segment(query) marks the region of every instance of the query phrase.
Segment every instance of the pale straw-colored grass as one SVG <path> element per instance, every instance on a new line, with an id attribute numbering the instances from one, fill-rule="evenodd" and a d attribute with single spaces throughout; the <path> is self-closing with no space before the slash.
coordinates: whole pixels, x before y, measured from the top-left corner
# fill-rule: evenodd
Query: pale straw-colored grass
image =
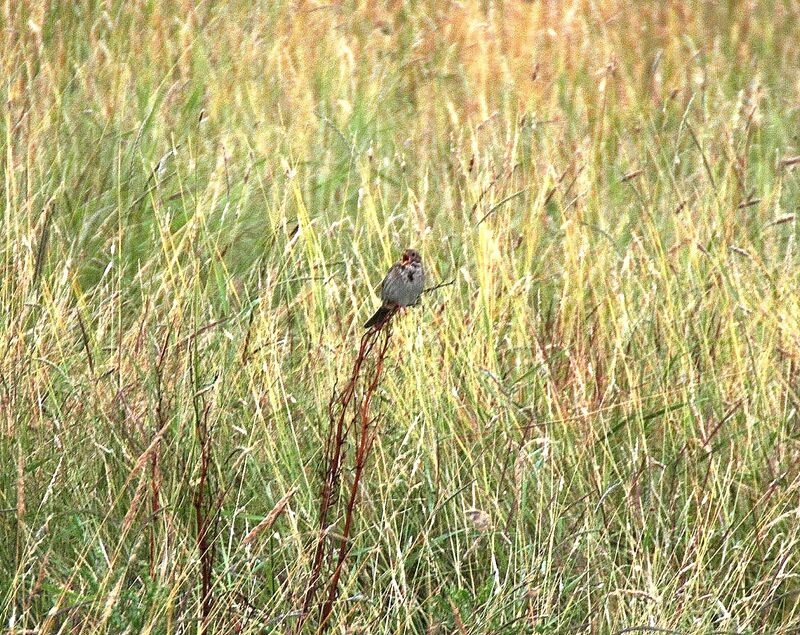
<path id="1" fill-rule="evenodd" d="M 800 628 L 798 354 L 797 200 L 800 9 L 791 2 L 402 2 L 29 2 L 2 5 L 0 323 L 0 615 L 7 633 L 200 633 L 204 556 L 198 552 L 198 517 L 207 519 L 213 552 L 209 633 L 292 632 L 310 570 L 329 397 L 346 378 L 364 321 L 377 304 L 376 284 L 406 245 L 421 250 L 432 283 L 452 281 L 397 318 L 382 383 L 372 405 L 379 430 L 356 512 L 352 543 L 330 624 L 340 633 L 464 633 L 681 632 L 793 632 Z"/>

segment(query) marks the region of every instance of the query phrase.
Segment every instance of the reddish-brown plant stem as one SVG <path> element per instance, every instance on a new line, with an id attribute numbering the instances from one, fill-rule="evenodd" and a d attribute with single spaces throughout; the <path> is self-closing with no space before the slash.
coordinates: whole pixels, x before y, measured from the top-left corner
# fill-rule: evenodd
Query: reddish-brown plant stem
<path id="1" fill-rule="evenodd" d="M 160 441 L 158 441 L 152 452 L 151 461 L 151 509 L 153 521 L 150 525 L 149 532 L 149 569 L 151 578 L 155 577 L 156 545 L 156 523 L 161 509 L 160 500 L 160 472 L 159 468 L 160 450 Z M 156 391 L 157 395 L 156 416 L 156 428 L 153 436 L 158 437 L 160 431 L 164 431 L 168 420 L 168 403 L 164 393 L 163 382 L 164 368 L 172 332 L 171 326 L 167 331 L 163 341 L 155 369 L 156 375 Z"/>
<path id="2" fill-rule="evenodd" d="M 194 497 L 194 503 L 197 528 L 197 535 L 196 539 L 201 571 L 201 607 L 202 619 L 200 632 L 205 633 L 208 627 L 213 606 L 212 585 L 212 578 L 214 558 L 214 546 L 210 538 L 214 515 L 206 496 L 210 494 L 209 473 L 211 458 L 211 445 L 207 423 L 207 419 L 210 405 L 206 405 L 197 421 L 200 446 L 200 477 Z"/>
<path id="3" fill-rule="evenodd" d="M 320 614 L 320 624 L 324 627 L 331 613 L 338 589 L 338 584 L 346 557 L 349 551 L 349 539 L 351 531 L 354 512 L 358 496 L 358 490 L 363 472 L 372 443 L 372 436 L 375 430 L 370 427 L 371 422 L 369 413 L 371 401 L 376 390 L 381 376 L 391 334 L 390 330 L 386 328 L 382 344 L 378 350 L 378 354 L 373 375 L 366 391 L 358 413 L 359 432 L 358 445 L 355 461 L 355 471 L 346 508 L 344 528 L 342 534 L 339 549 L 337 563 L 328 586 L 328 595 Z"/>
<path id="4" fill-rule="evenodd" d="M 316 592 L 325 554 L 326 542 L 325 538 L 328 514 L 332 504 L 341 469 L 343 448 L 346 434 L 346 417 L 348 406 L 352 400 L 359 375 L 364 361 L 374 344 L 376 331 L 370 329 L 363 336 L 350 378 L 342 393 L 333 395 L 329 407 L 330 425 L 326 442 L 326 456 L 318 519 L 318 538 L 312 563 L 312 569 L 304 600 L 301 625 L 311 606 Z M 334 412 L 338 404 L 338 415 Z"/>
<path id="5" fill-rule="evenodd" d="M 382 323 L 370 329 L 362 336 L 359 349 L 347 384 L 341 392 L 334 391 L 328 406 L 329 428 L 325 446 L 325 462 L 318 517 L 318 533 L 309 580 L 307 585 L 300 619 L 297 626 L 299 633 L 308 616 L 317 592 L 328 545 L 327 534 L 329 512 L 335 503 L 344 457 L 344 443 L 352 424 L 362 422 L 369 412 L 369 403 L 377 386 L 391 333 L 387 325 L 396 311 L 392 311 Z M 356 407 L 353 423 L 347 424 L 347 414 L 355 396 L 357 386 L 365 360 L 371 355 L 379 334 L 383 331 L 385 337 L 379 352 L 379 357 L 365 397 L 366 403 Z M 330 613 L 346 551 L 340 550 L 339 561 L 329 586 L 328 599 L 322 609 L 326 616 L 320 620 L 322 625 Z M 362 434 L 358 444 L 358 453 L 356 457 L 356 489 L 358 484 L 369 447 L 368 440 Z M 347 508 L 345 535 L 349 535 L 355 502 L 352 489 Z"/>

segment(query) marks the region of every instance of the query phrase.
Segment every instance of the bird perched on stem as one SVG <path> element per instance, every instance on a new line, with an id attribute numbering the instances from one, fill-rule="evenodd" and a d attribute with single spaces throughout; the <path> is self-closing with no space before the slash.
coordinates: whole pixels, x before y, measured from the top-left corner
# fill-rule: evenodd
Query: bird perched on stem
<path id="1" fill-rule="evenodd" d="M 371 318 L 365 323 L 364 328 L 373 328 L 380 329 L 399 308 L 405 307 L 417 304 L 424 287 L 425 273 L 419 253 L 412 249 L 406 249 L 403 253 L 399 262 L 393 265 L 389 270 L 382 283 L 381 290 L 381 306 Z"/>

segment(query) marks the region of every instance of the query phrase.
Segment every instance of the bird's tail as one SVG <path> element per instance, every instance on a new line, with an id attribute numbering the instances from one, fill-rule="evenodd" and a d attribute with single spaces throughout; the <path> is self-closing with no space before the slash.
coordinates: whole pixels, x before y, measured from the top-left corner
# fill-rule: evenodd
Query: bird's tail
<path id="1" fill-rule="evenodd" d="M 385 306 L 381 306 L 369 320 L 364 324 L 364 328 L 370 328 L 378 326 L 380 328 L 383 324 L 389 317 L 393 311 L 393 309 Z"/>

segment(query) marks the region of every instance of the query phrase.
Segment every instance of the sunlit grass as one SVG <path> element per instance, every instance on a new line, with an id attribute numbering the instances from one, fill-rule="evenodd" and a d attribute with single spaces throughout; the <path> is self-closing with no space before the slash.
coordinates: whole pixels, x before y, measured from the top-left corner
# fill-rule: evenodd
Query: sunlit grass
<path id="1" fill-rule="evenodd" d="M 384 272 L 407 245 L 421 250 L 431 284 L 450 282 L 397 318 L 380 390 L 371 406 L 380 429 L 361 493 L 352 545 L 332 623 L 337 632 L 504 633 L 617 632 L 637 626 L 685 632 L 791 632 L 800 627 L 798 361 L 797 236 L 800 9 L 790 2 L 670 3 L 649 8 L 623 2 L 304 3 L 192 3 L 173 1 L 149 3 L 8 3 L 2 7 L 2 219 L 0 250 L 0 615 L 8 632 L 200 632 L 202 608 L 196 493 L 206 485 L 214 511 L 211 632 L 291 632 L 309 575 L 331 391 L 346 378 Z M 201 436 L 207 427 L 213 458 L 203 482 Z"/>

